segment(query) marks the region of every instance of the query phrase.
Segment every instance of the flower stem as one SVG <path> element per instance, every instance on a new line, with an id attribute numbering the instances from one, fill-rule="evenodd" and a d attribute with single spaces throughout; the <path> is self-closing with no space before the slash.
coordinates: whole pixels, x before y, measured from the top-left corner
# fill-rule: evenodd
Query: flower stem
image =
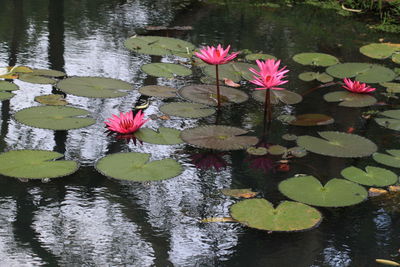
<path id="1" fill-rule="evenodd" d="M 219 83 L 219 79 L 218 64 L 214 65 L 216 66 L 216 79 L 217 95 L 217 108 L 220 109 L 220 92 Z"/>
<path id="2" fill-rule="evenodd" d="M 266 92 L 265 96 L 264 109 L 264 122 L 268 121 L 268 124 L 270 124 L 272 120 L 272 109 L 271 100 L 270 89 L 267 89 Z"/>

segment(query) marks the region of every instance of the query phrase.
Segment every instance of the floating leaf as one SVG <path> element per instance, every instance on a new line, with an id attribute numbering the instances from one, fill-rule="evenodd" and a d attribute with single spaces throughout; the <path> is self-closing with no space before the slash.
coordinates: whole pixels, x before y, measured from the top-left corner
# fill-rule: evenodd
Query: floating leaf
<path id="1" fill-rule="evenodd" d="M 400 263 L 395 262 L 393 261 L 382 259 L 376 259 L 375 261 L 378 263 L 387 265 L 392 266 L 400 266 Z"/>
<path id="2" fill-rule="evenodd" d="M 179 93 L 183 98 L 199 103 L 208 105 L 217 106 L 217 91 L 215 85 L 190 85 L 180 89 Z M 221 105 L 227 105 L 233 103 L 240 103 L 244 102 L 248 99 L 248 95 L 240 90 L 224 86 L 220 86 L 221 101 Z"/>
<path id="3" fill-rule="evenodd" d="M 293 58 L 294 61 L 303 65 L 305 65 L 320 66 L 325 67 L 337 64 L 339 63 L 339 60 L 335 57 L 328 54 L 320 53 L 302 53 L 295 55 Z"/>
<path id="4" fill-rule="evenodd" d="M 368 189 L 368 196 L 370 197 L 374 197 L 379 196 L 385 194 L 389 193 L 388 192 L 388 191 L 384 189 L 374 188 L 372 188 L 372 187 Z"/>
<path id="5" fill-rule="evenodd" d="M 333 77 L 325 73 L 313 72 L 305 72 L 303 73 L 302 73 L 297 77 L 301 80 L 306 81 L 310 81 L 317 80 L 323 83 L 325 83 L 333 81 Z"/>
<path id="6" fill-rule="evenodd" d="M 278 187 L 282 194 L 283 194 L 289 198 L 309 205 L 325 207 L 338 207 L 349 206 L 360 203 L 368 197 L 368 193 L 365 188 L 355 183 L 342 179 L 337 179 L 335 178 L 330 180 L 323 186 L 318 179 L 312 176 L 302 176 L 290 178 L 281 182 Z"/>
<path id="7" fill-rule="evenodd" d="M 247 153 L 251 155 L 260 156 L 268 154 L 268 149 L 264 147 L 249 147 L 246 151 Z"/>
<path id="8" fill-rule="evenodd" d="M 55 178 L 69 175 L 78 170 L 78 163 L 70 160 L 57 160 L 65 155 L 52 151 L 38 150 L 14 150 L 0 154 L 0 174 L 6 176 L 18 178 L 32 179 Z"/>
<path id="9" fill-rule="evenodd" d="M 186 142 L 192 145 L 205 148 L 221 150 L 236 150 L 245 149 L 248 147 L 255 145 L 258 141 L 257 137 L 249 136 L 243 136 L 249 132 L 246 130 L 234 127 L 218 125 L 211 126 L 203 126 L 194 128 L 186 129 L 181 132 L 181 138 Z"/>
<path id="10" fill-rule="evenodd" d="M 384 116 L 389 118 L 375 118 L 375 121 L 380 125 L 384 127 L 388 128 L 392 130 L 400 131 L 400 110 L 389 110 L 381 112 L 380 111 L 379 115 Z"/>
<path id="11" fill-rule="evenodd" d="M 166 55 L 175 55 L 183 57 L 191 57 L 193 51 L 195 47 L 194 45 L 188 42 L 178 39 L 166 37 L 156 36 L 133 36 L 126 40 L 124 44 L 127 48 L 141 54 L 157 55 L 161 56 Z"/>
<path id="12" fill-rule="evenodd" d="M 400 83 L 388 82 L 383 82 L 385 83 L 380 83 L 380 85 L 381 85 L 385 87 L 386 87 L 386 91 L 389 93 L 400 93 Z"/>
<path id="13" fill-rule="evenodd" d="M 297 126 L 318 126 L 331 124 L 335 121 L 334 120 L 333 118 L 327 115 L 321 114 L 303 114 L 299 115 L 296 115 L 294 119 L 290 121 L 288 121 L 289 124 Z"/>
<path id="14" fill-rule="evenodd" d="M 292 147 L 291 149 L 290 147 L 287 151 L 288 154 L 293 156 L 296 157 L 300 158 L 306 156 L 307 154 L 307 152 L 304 148 L 300 147 Z"/>
<path id="15" fill-rule="evenodd" d="M 268 153 L 270 153 L 272 155 L 279 155 L 283 154 L 287 151 L 286 147 L 285 147 L 278 145 L 273 145 L 268 148 Z"/>
<path id="16" fill-rule="evenodd" d="M 398 185 L 393 185 L 388 187 L 389 192 L 400 192 L 400 186 Z"/>
<path id="17" fill-rule="evenodd" d="M 297 140 L 297 135 L 291 134 L 285 134 L 282 136 L 282 140 L 283 139 L 287 141 L 293 141 Z"/>
<path id="18" fill-rule="evenodd" d="M 33 75 L 32 73 L 27 73 L 29 74 L 20 74 L 18 78 L 19 80 L 30 83 L 39 84 L 54 84 L 58 81 L 57 80 L 50 78 L 42 76 Z"/>
<path id="19" fill-rule="evenodd" d="M 338 106 L 351 107 L 365 107 L 373 105 L 377 102 L 376 98 L 368 94 L 361 94 L 353 93 L 345 91 L 335 91 L 337 92 L 332 92 L 328 93 L 323 96 L 326 102 L 340 102 Z"/>
<path id="20" fill-rule="evenodd" d="M 168 63 L 148 63 L 150 64 L 146 64 L 141 67 L 142 71 L 152 76 L 158 77 L 173 78 L 176 76 L 188 76 L 192 74 L 192 70 L 184 66 L 178 64 Z"/>
<path id="21" fill-rule="evenodd" d="M 224 222 L 237 222 L 237 221 L 230 217 L 212 217 L 210 218 L 206 218 L 201 220 L 202 223 L 207 223 Z"/>
<path id="22" fill-rule="evenodd" d="M 337 78 L 350 78 L 355 77 L 355 79 L 361 82 L 366 83 L 376 83 L 387 82 L 392 80 L 397 76 L 391 69 L 378 65 L 374 64 L 362 63 L 344 63 L 342 64 L 338 64 L 327 68 L 326 72 L 330 75 Z"/>
<path id="23" fill-rule="evenodd" d="M 142 128 L 135 132 L 135 137 L 144 142 L 153 144 L 168 145 L 172 145 L 179 144 L 183 143 L 183 142 L 179 136 L 180 135 L 180 131 L 175 129 L 163 127 L 160 127 L 157 131 L 147 128 Z"/>
<path id="24" fill-rule="evenodd" d="M 392 61 L 395 63 L 400 64 L 400 53 L 396 53 L 398 54 L 394 54 L 392 57 Z"/>
<path id="25" fill-rule="evenodd" d="M 382 187 L 394 184 L 394 183 L 398 182 L 398 177 L 396 174 L 389 170 L 382 168 L 370 166 L 367 166 L 365 171 L 362 170 L 353 166 L 351 166 L 346 168 L 341 171 L 341 175 L 345 178 L 349 180 L 363 185 L 370 186 L 375 186 Z"/>
<path id="26" fill-rule="evenodd" d="M 218 67 L 219 75 L 219 79 L 223 80 L 225 78 L 233 81 L 234 82 L 238 82 L 241 80 L 242 76 L 241 74 L 238 70 L 233 67 L 233 63 L 229 63 L 227 64 L 219 65 Z M 215 65 L 205 65 L 203 69 L 204 73 L 209 77 L 216 79 L 216 70 Z"/>
<path id="27" fill-rule="evenodd" d="M 37 106 L 23 109 L 15 113 L 14 117 L 18 122 L 34 127 L 55 130 L 64 130 L 75 129 L 85 127 L 93 124 L 97 121 L 91 118 L 83 118 L 79 116 L 89 116 L 89 112 L 83 109 L 76 108 L 63 106 Z"/>
<path id="28" fill-rule="evenodd" d="M 222 189 L 221 191 L 224 195 L 233 197 L 242 198 L 252 198 L 258 195 L 260 193 L 256 192 L 255 192 L 250 189 Z"/>
<path id="29" fill-rule="evenodd" d="M 284 232 L 302 231 L 314 228 L 322 221 L 322 215 L 314 208 L 298 202 L 286 201 L 282 202 L 278 207 L 274 208 L 270 202 L 264 199 L 249 199 L 240 201 L 230 207 L 231 217 L 249 227 L 262 230 Z"/>
<path id="30" fill-rule="evenodd" d="M 176 97 L 177 95 L 177 89 L 165 86 L 153 85 L 147 85 L 149 86 L 144 86 L 139 89 L 139 92 L 144 95 L 149 96 L 157 97 L 162 98 L 167 98 Z"/>
<path id="31" fill-rule="evenodd" d="M 270 99 L 272 104 L 277 104 L 280 102 L 290 105 L 296 104 L 301 102 L 303 98 L 302 97 L 302 96 L 294 92 L 286 90 L 272 90 L 271 93 L 271 99 Z M 265 101 L 265 95 L 267 90 L 255 90 L 252 95 L 254 99 L 260 102 L 264 103 Z"/>
<path id="32" fill-rule="evenodd" d="M 10 66 L 6 67 L 1 67 L 0 70 L 0 78 L 7 79 L 17 79 L 21 73 L 31 73 L 32 71 L 32 69 L 28 67 L 24 66 Z"/>
<path id="33" fill-rule="evenodd" d="M 372 43 L 361 47 L 360 50 L 361 53 L 369 57 L 377 59 L 385 59 L 390 57 L 393 56 L 391 61 L 396 62 L 398 54 L 400 51 L 400 47 L 398 44 L 384 43 Z"/>
<path id="34" fill-rule="evenodd" d="M 224 84 L 231 87 L 236 87 L 234 88 L 240 87 L 240 84 L 236 83 L 231 80 L 225 78 L 224 80 Z"/>
<path id="35" fill-rule="evenodd" d="M 272 59 L 276 60 L 277 58 L 275 56 L 267 54 L 257 53 L 253 53 L 255 54 L 249 54 L 245 56 L 245 59 L 249 61 L 262 60 Z"/>
<path id="36" fill-rule="evenodd" d="M 19 87 L 13 83 L 6 81 L 0 81 L 0 101 L 2 101 L 7 100 L 12 98 L 15 94 L 8 92 L 11 91 L 19 90 Z"/>
<path id="37" fill-rule="evenodd" d="M 62 80 L 56 84 L 57 88 L 66 93 L 78 96 L 100 98 L 110 98 L 126 96 L 129 93 L 124 91 L 129 91 L 134 89 L 132 85 L 126 82 L 120 80 L 108 78 L 100 77 L 73 77 Z"/>
<path id="38" fill-rule="evenodd" d="M 51 77 L 60 78 L 66 76 L 66 73 L 60 71 L 47 69 L 32 69 L 32 73 L 29 73 L 36 76 L 42 76 Z"/>
<path id="39" fill-rule="evenodd" d="M 66 105 L 69 103 L 64 99 L 63 95 L 55 94 L 52 94 L 48 95 L 44 95 L 35 97 L 34 100 L 42 104 L 48 105 L 61 106 Z"/>
<path id="40" fill-rule="evenodd" d="M 7 100 L 12 98 L 15 94 L 8 92 L 1 92 L 0 90 L 0 101 L 2 101 Z"/>
<path id="41" fill-rule="evenodd" d="M 377 146 L 369 140 L 359 135 L 351 134 L 341 132 L 327 131 L 322 132 L 317 132 L 323 139 L 307 135 L 298 137 L 297 142 L 298 146 L 302 147 L 309 151 L 319 154 L 329 156 L 349 158 L 358 157 L 363 157 L 368 156 L 377 151 Z"/>
<path id="42" fill-rule="evenodd" d="M 231 64 L 233 64 L 233 68 L 238 72 L 240 73 L 243 79 L 248 80 L 253 80 L 254 78 L 254 74 L 248 69 L 253 68 L 258 69 L 257 65 L 252 64 L 248 63 L 240 62 L 235 62 Z"/>
<path id="43" fill-rule="evenodd" d="M 179 163 L 172 159 L 168 159 L 149 161 L 150 157 L 150 154 L 133 152 L 127 153 L 119 153 L 108 155 L 97 161 L 95 168 L 102 174 L 106 176 L 121 180 L 138 181 L 152 181 L 168 179 L 178 176 L 182 173 L 182 167 Z"/>
<path id="44" fill-rule="evenodd" d="M 183 117 L 190 118 L 197 118 L 206 117 L 214 114 L 217 111 L 214 109 L 204 105 L 195 103 L 179 102 L 172 102 L 163 105 L 160 107 L 160 111 L 166 114 L 173 116 Z"/>
<path id="45" fill-rule="evenodd" d="M 400 150 L 387 150 L 385 151 L 389 154 L 378 153 L 374 153 L 373 155 L 373 159 L 377 162 L 391 167 L 400 168 Z"/>

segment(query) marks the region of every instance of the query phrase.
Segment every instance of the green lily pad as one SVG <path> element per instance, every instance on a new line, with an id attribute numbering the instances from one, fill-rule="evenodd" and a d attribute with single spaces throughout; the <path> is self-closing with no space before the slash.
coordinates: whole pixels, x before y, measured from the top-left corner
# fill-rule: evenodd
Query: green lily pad
<path id="1" fill-rule="evenodd" d="M 268 54 L 256 53 L 252 53 L 254 54 L 249 54 L 245 56 L 245 59 L 249 61 L 262 60 L 272 59 L 276 60 L 277 58 L 275 56 Z"/>
<path id="2" fill-rule="evenodd" d="M 250 189 L 222 189 L 221 191 L 223 195 L 239 198 L 249 198 L 254 197 L 258 195 L 258 192 L 255 192 Z"/>
<path id="3" fill-rule="evenodd" d="M 166 37 L 156 36 L 133 36 L 126 40 L 124 44 L 127 48 L 134 51 L 138 53 L 145 54 L 162 56 L 167 55 L 176 55 L 182 57 L 192 57 L 192 52 L 195 48 L 195 46 L 189 42 L 178 39 Z"/>
<path id="4" fill-rule="evenodd" d="M 69 103 L 64 99 L 63 95 L 55 94 L 52 94 L 48 95 L 43 95 L 35 97 L 34 100 L 42 104 L 48 105 L 61 106 L 67 105 Z"/>
<path id="5" fill-rule="evenodd" d="M 126 82 L 120 80 L 108 78 L 100 77 L 73 77 L 62 80 L 56 84 L 57 88 L 66 93 L 78 96 L 98 98 L 107 98 L 122 97 L 127 95 L 129 91 L 134 89 L 132 85 Z"/>
<path id="6" fill-rule="evenodd" d="M 138 181 L 154 181 L 163 180 L 175 177 L 181 174 L 183 170 L 181 165 L 176 161 L 172 159 L 168 159 L 149 161 L 151 154 L 131 152 L 129 153 L 119 153 L 108 155 L 98 160 L 95 166 L 96 170 L 106 176 L 121 180 Z"/>
<path id="7" fill-rule="evenodd" d="M 389 154 L 378 153 L 374 153 L 373 155 L 373 159 L 377 162 L 391 167 L 400 168 L 400 150 L 387 150 L 385 151 Z"/>
<path id="8" fill-rule="evenodd" d="M 285 153 L 286 153 L 287 149 L 287 148 L 280 145 L 273 145 L 268 148 L 268 153 L 272 155 L 281 155 Z"/>
<path id="9" fill-rule="evenodd" d="M 57 130 L 63 130 L 76 129 L 86 127 L 95 123 L 96 121 L 91 118 L 84 118 L 81 116 L 86 116 L 90 114 L 89 112 L 83 109 L 76 108 L 63 106 L 37 106 L 23 109 L 15 113 L 14 117 L 18 122 L 34 127 L 46 129 Z"/>
<path id="10" fill-rule="evenodd" d="M 50 78 L 42 76 L 34 75 L 32 73 L 29 73 L 25 74 L 20 74 L 18 79 L 25 82 L 37 84 L 54 84 L 58 81 L 57 80 Z"/>
<path id="11" fill-rule="evenodd" d="M 151 64 L 146 64 L 141 67 L 142 71 L 152 76 L 158 77 L 173 78 L 176 76 L 188 76 L 192 74 L 192 70 L 184 66 L 178 64 L 166 63 L 149 63 Z"/>
<path id="12" fill-rule="evenodd" d="M 319 211 L 312 207 L 298 202 L 286 201 L 282 202 L 278 207 L 274 208 L 270 202 L 264 199 L 246 199 L 248 200 L 243 200 L 236 203 L 230 207 L 230 213 L 232 218 L 249 227 L 261 230 L 281 232 L 289 232 L 302 231 L 312 229 L 318 226 L 322 219 L 322 216 Z"/>
<path id="13" fill-rule="evenodd" d="M 388 186 L 394 184 L 399 181 L 398 177 L 396 174 L 389 170 L 382 168 L 370 166 L 366 166 L 366 171 L 352 166 L 346 168 L 341 171 L 341 175 L 345 178 L 353 182 L 364 185 L 369 186 L 381 187 Z"/>
<path id="14" fill-rule="evenodd" d="M 177 95 L 177 89 L 170 87 L 166 86 L 152 85 L 147 85 L 149 86 L 144 86 L 139 89 L 139 92 L 143 95 L 162 98 L 167 98 L 176 97 Z"/>
<path id="15" fill-rule="evenodd" d="M 197 118 L 206 117 L 214 114 L 216 111 L 215 109 L 201 104 L 184 102 L 173 102 L 162 105 L 160 108 L 160 111 L 168 115 L 173 116 L 183 117 L 190 118 Z"/>
<path id="16" fill-rule="evenodd" d="M 297 126 L 319 126 L 331 124 L 335 121 L 334 120 L 333 118 L 327 115 L 323 114 L 302 114 L 295 116 L 294 120 L 288 121 L 289 124 Z"/>
<path id="17" fill-rule="evenodd" d="M 324 100 L 328 102 L 340 102 L 338 106 L 351 107 L 365 107 L 374 105 L 377 101 L 376 98 L 368 94 L 363 94 L 353 93 L 346 91 L 335 91 L 337 92 L 332 92 L 328 93 L 323 96 Z"/>
<path id="18" fill-rule="evenodd" d="M 386 87 L 386 91 L 389 93 L 400 93 L 400 83 L 390 82 L 383 82 L 385 83 L 381 83 L 379 84 L 385 87 Z"/>
<path id="19" fill-rule="evenodd" d="M 302 96 L 294 92 L 286 90 L 271 90 L 271 104 L 278 104 L 282 102 L 286 104 L 291 105 L 299 103 L 303 100 Z M 265 95 L 267 90 L 255 90 L 252 95 L 254 99 L 262 103 L 266 102 L 265 101 Z"/>
<path id="20" fill-rule="evenodd" d="M 251 147 L 247 148 L 246 152 L 251 155 L 260 156 L 268 154 L 268 149 L 264 147 Z"/>
<path id="21" fill-rule="evenodd" d="M 243 79 L 248 80 L 253 80 L 254 78 L 254 74 L 248 70 L 251 68 L 257 69 L 258 68 L 257 65 L 248 63 L 240 62 L 235 62 L 231 64 L 233 64 L 233 68 L 238 72 L 239 72 Z"/>
<path id="22" fill-rule="evenodd" d="M 387 111 L 380 112 L 379 115 L 382 116 L 387 117 L 385 118 L 375 118 L 375 121 L 380 125 L 389 129 L 393 130 L 400 131 L 400 110 L 385 110 Z"/>
<path id="23" fill-rule="evenodd" d="M 311 152 L 323 155 L 337 157 L 350 158 L 365 157 L 370 155 L 377 151 L 377 147 L 374 143 L 367 139 L 359 135 L 351 134 L 341 132 L 327 131 L 322 132 L 317 132 L 323 139 L 307 135 L 298 137 L 297 142 L 298 146 L 302 147 Z"/>
<path id="24" fill-rule="evenodd" d="M 220 65 L 218 67 L 219 75 L 219 79 L 223 81 L 224 78 L 229 79 L 235 82 L 239 82 L 242 78 L 248 80 L 254 79 L 253 78 L 254 74 L 249 71 L 249 68 L 257 68 L 257 66 L 253 64 L 246 63 L 240 62 L 231 62 L 231 63 Z M 203 69 L 204 73 L 208 76 L 213 78 L 216 79 L 216 70 L 215 65 L 206 65 Z"/>
<path id="25" fill-rule="evenodd" d="M 186 129 L 181 132 L 181 138 L 187 143 L 199 147 L 220 150 L 238 150 L 245 149 L 251 146 L 254 146 L 258 141 L 257 137 L 251 136 L 243 136 L 249 132 L 246 130 L 234 127 L 218 125 L 214 125 L 212 126 L 204 126 L 193 128 Z"/>
<path id="26" fill-rule="evenodd" d="M 213 106 L 217 106 L 217 90 L 215 85 L 190 85 L 180 89 L 179 93 L 182 97 L 191 101 L 199 103 Z M 240 103 L 244 102 L 248 99 L 248 95 L 240 90 L 224 86 L 220 86 L 221 102 L 222 106 L 234 103 Z"/>
<path id="27" fill-rule="evenodd" d="M 298 136 L 293 134 L 285 134 L 282 136 L 282 140 L 283 139 L 287 141 L 293 141 L 297 140 Z"/>
<path id="28" fill-rule="evenodd" d="M 343 63 L 327 67 L 326 72 L 331 76 L 342 79 L 343 78 L 350 78 L 355 77 L 355 79 L 361 82 L 366 83 L 378 83 L 391 81 L 396 78 L 396 74 L 390 69 L 376 64 L 360 63 Z"/>
<path id="29" fill-rule="evenodd" d="M 65 155 L 52 151 L 38 150 L 14 150 L 0 154 L 0 174 L 6 176 L 18 178 L 32 179 L 55 178 L 69 175 L 75 172 L 79 167 L 77 162 L 69 160 L 57 160 Z"/>
<path id="30" fill-rule="evenodd" d="M 6 81 L 4 81 L 0 80 L 0 101 L 11 99 L 15 94 L 8 92 L 11 91 L 19 90 L 19 88 L 16 84 Z"/>
<path id="31" fill-rule="evenodd" d="M 15 94 L 8 92 L 1 92 L 0 90 L 0 101 L 8 100 L 12 98 Z"/>
<path id="32" fill-rule="evenodd" d="M 32 69 L 32 72 L 30 74 L 37 76 L 42 76 L 51 77 L 60 78 L 66 76 L 66 73 L 60 71 L 47 69 Z"/>
<path id="33" fill-rule="evenodd" d="M 396 53 L 398 54 L 394 54 L 392 57 L 392 61 L 395 63 L 400 64 L 400 53 Z"/>
<path id="34" fill-rule="evenodd" d="M 290 199 L 314 206 L 327 207 L 339 207 L 355 205 L 363 201 L 368 197 L 368 193 L 365 188 L 357 184 L 347 180 L 334 178 L 330 180 L 323 186 L 319 180 L 312 176 L 302 176 L 300 177 L 296 177 L 290 178 L 281 182 L 278 187 L 279 187 L 280 192 Z"/>
<path id="35" fill-rule="evenodd" d="M 317 80 L 323 83 L 325 83 L 333 81 L 333 77 L 325 73 L 313 72 L 305 72 L 303 73 L 302 73 L 297 77 L 301 80 L 306 81 L 310 81 Z"/>
<path id="36" fill-rule="evenodd" d="M 299 53 L 301 54 L 296 54 L 293 58 L 294 61 L 303 65 L 321 66 L 324 67 L 331 66 L 339 63 L 339 60 L 335 57 L 331 55 L 322 53 Z"/>
<path id="37" fill-rule="evenodd" d="M 361 53 L 371 58 L 380 59 L 385 59 L 390 57 L 393 56 L 392 59 L 393 62 L 396 62 L 398 53 L 400 52 L 400 44 L 384 43 L 372 43 L 361 47 L 360 50 Z"/>
<path id="38" fill-rule="evenodd" d="M 180 131 L 175 129 L 163 127 L 160 127 L 157 131 L 147 128 L 142 128 L 135 132 L 135 137 L 144 142 L 153 144 L 168 145 L 172 145 L 179 144 L 183 143 L 182 139 L 179 137 L 180 133 Z"/>
<path id="39" fill-rule="evenodd" d="M 287 150 L 287 153 L 295 157 L 299 158 L 303 157 L 307 155 L 307 151 L 302 147 L 292 147 Z"/>

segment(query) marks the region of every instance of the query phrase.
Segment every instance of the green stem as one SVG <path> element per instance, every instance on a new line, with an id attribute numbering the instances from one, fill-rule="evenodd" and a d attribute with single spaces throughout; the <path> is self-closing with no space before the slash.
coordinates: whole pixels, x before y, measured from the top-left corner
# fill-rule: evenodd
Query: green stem
<path id="1" fill-rule="evenodd" d="M 264 110 L 264 122 L 268 121 L 268 124 L 270 124 L 272 120 L 272 108 L 271 101 L 270 90 L 272 89 L 265 89 L 267 90 L 265 95 Z"/>
<path id="2" fill-rule="evenodd" d="M 219 83 L 219 79 L 218 64 L 214 65 L 216 66 L 216 79 L 217 95 L 217 108 L 220 109 L 220 92 Z"/>

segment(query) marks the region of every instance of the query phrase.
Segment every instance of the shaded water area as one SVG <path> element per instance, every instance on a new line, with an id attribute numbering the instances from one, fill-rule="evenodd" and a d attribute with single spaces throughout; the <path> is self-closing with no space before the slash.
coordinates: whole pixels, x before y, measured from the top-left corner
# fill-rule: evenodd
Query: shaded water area
<path id="1" fill-rule="evenodd" d="M 123 98 L 99 99 L 68 95 L 67 100 L 71 105 L 89 110 L 98 123 L 89 127 L 66 131 L 56 131 L 33 128 L 16 122 L 11 115 L 24 108 L 40 105 L 33 100 L 35 96 L 57 92 L 52 86 L 31 84 L 16 80 L 20 88 L 12 99 L 1 102 L 0 152 L 16 149 L 37 149 L 52 150 L 65 154 L 65 158 L 78 161 L 81 166 L 76 174 L 48 182 L 36 181 L 23 182 L 12 178 L 0 177 L 0 266 L 314 266 L 375 266 L 376 257 L 400 261 L 400 210 L 394 211 L 372 200 L 347 208 L 321 209 L 324 219 L 319 227 L 311 231 L 296 233 L 269 233 L 248 228 L 236 223 L 200 223 L 203 218 L 229 216 L 229 206 L 238 200 L 221 194 L 222 188 L 251 188 L 275 204 L 286 198 L 276 190 L 279 182 L 300 173 L 317 176 L 323 180 L 340 176 L 340 171 L 348 165 L 364 166 L 372 159 L 359 160 L 320 156 L 312 153 L 292 163 L 288 172 L 280 172 L 272 167 L 273 160 L 265 158 L 262 167 L 252 169 L 251 158 L 243 151 L 225 152 L 218 155 L 227 167 L 220 170 L 196 168 L 190 157 L 205 151 L 185 145 L 164 146 L 147 144 L 139 145 L 117 141 L 105 133 L 103 121 L 120 111 L 128 111 L 138 102 L 140 95 L 136 89 Z M 135 54 L 124 47 L 123 42 L 146 26 L 193 26 L 193 31 L 170 33 L 175 37 L 189 41 L 198 46 L 213 44 L 231 44 L 234 51 L 245 49 L 273 54 L 291 69 L 286 88 L 305 95 L 304 101 L 296 106 L 280 105 L 275 108 L 274 115 L 294 113 L 324 113 L 335 117 L 335 124 L 310 129 L 290 126 L 275 119 L 264 142 L 288 145 L 281 137 L 284 133 L 313 134 L 321 130 L 347 131 L 351 126 L 356 133 L 374 141 L 381 150 L 400 147 L 398 136 L 370 121 L 359 119 L 363 111 L 381 108 L 351 109 L 324 102 L 321 96 L 333 88 L 323 88 L 307 93 L 308 89 L 318 86 L 318 82 L 303 82 L 296 78 L 299 73 L 309 70 L 290 59 L 297 53 L 313 51 L 333 54 L 343 62 L 381 62 L 369 59 L 358 52 L 359 46 L 382 39 L 399 43 L 399 36 L 369 32 L 365 25 L 351 18 L 344 18 L 330 11 L 306 6 L 279 9 L 226 2 L 222 5 L 166 0 L 83 0 L 2 0 L 0 12 L 0 66 L 24 65 L 36 68 L 47 68 L 64 71 L 70 76 L 100 76 L 116 78 L 132 83 L 136 88 L 152 84 L 165 85 L 178 88 L 198 81 L 199 77 L 167 79 L 148 76 L 139 68 L 144 64 L 157 61 L 176 62 L 185 59 Z M 152 153 L 152 159 L 175 158 L 184 166 L 184 173 L 170 180 L 148 183 L 124 182 L 106 178 L 94 169 L 93 164 L 102 156 L 121 151 L 134 151 Z M 232 125 L 254 131 L 255 135 L 262 136 L 262 105 L 251 99 L 245 104 L 224 108 L 218 124 Z M 154 128 L 164 126 L 179 129 L 215 123 L 215 116 L 198 120 L 152 120 L 145 125 Z M 152 97 L 146 115 L 161 114 L 158 110 L 161 101 Z M 248 92 L 252 86 L 244 85 L 242 89 Z M 385 97 L 377 94 L 383 102 Z"/>

